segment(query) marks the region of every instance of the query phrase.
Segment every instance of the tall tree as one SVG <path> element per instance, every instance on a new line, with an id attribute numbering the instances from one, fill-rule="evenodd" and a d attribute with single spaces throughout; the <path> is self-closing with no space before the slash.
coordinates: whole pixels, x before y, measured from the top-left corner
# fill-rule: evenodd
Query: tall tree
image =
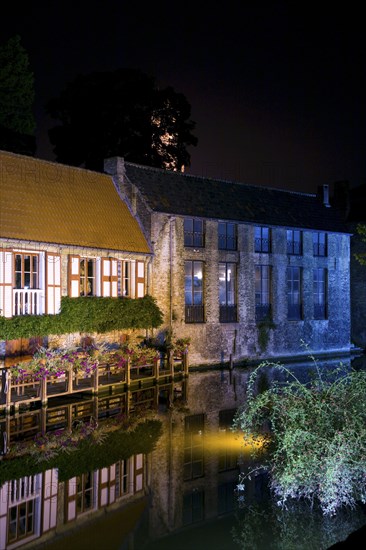
<path id="1" fill-rule="evenodd" d="M 21 44 L 21 39 L 19 35 L 15 35 L 0 47 L 0 148 L 11 151 L 28 154 L 35 154 L 35 139 L 34 135 L 35 123 L 33 108 L 35 96 L 34 85 L 34 76 L 30 66 L 28 54 Z"/>
<path id="2" fill-rule="evenodd" d="M 95 72 L 88 75 L 80 75 L 64 89 L 58 98 L 51 99 L 46 105 L 46 110 L 52 117 L 62 122 L 49 130 L 49 137 L 58 162 L 100 170 L 103 166 L 104 159 L 113 156 L 121 156 L 129 161 L 151 166 L 180 170 L 182 165 L 189 166 L 191 159 L 186 147 L 197 145 L 197 139 L 192 133 L 196 124 L 190 120 L 191 107 L 184 95 L 177 93 L 170 87 L 163 89 L 158 88 L 153 77 L 138 70 L 126 68 L 108 72 Z"/>
<path id="3" fill-rule="evenodd" d="M 357 234 L 360 240 L 360 242 L 364 243 L 364 249 L 362 252 L 358 253 L 355 254 L 355 257 L 360 263 L 361 264 L 366 266 L 366 224 L 358 224 L 357 227 Z"/>

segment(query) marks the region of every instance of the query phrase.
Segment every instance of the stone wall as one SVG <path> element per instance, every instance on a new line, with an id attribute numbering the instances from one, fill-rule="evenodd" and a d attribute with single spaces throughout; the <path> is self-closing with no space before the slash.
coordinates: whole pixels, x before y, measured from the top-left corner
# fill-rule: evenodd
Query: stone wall
<path id="1" fill-rule="evenodd" d="M 302 345 L 303 340 L 314 353 L 348 352 L 350 348 L 350 312 L 349 239 L 348 235 L 328 234 L 328 255 L 324 257 L 313 257 L 312 231 L 303 232 L 303 254 L 299 256 L 288 256 L 286 246 L 286 230 L 282 228 L 272 228 L 272 254 L 254 253 L 254 227 L 244 224 L 238 224 L 238 251 L 218 251 L 218 221 L 206 220 L 205 247 L 196 249 L 184 247 L 183 218 L 155 213 L 152 218 L 152 239 L 154 247 L 152 295 L 156 297 L 159 307 L 163 310 L 165 323 L 161 330 L 172 328 L 174 337 L 187 337 L 191 338 L 190 357 L 191 364 L 218 363 L 229 360 L 231 354 L 234 361 L 263 357 L 276 357 L 301 355 L 309 353 Z M 260 348 L 258 329 L 255 317 L 255 265 L 270 265 L 272 274 L 271 295 L 273 318 L 276 328 L 269 331 L 269 341 L 266 349 Z M 184 265 L 185 260 L 199 260 L 204 262 L 204 289 L 205 323 L 185 324 Z M 237 293 L 238 323 L 219 323 L 219 262 L 236 262 L 238 286 Z M 286 270 L 289 265 L 302 267 L 302 288 L 303 318 L 298 321 L 287 321 L 287 293 Z M 313 313 L 313 270 L 316 266 L 327 269 L 328 277 L 327 299 L 328 305 L 328 319 L 315 321 Z"/>

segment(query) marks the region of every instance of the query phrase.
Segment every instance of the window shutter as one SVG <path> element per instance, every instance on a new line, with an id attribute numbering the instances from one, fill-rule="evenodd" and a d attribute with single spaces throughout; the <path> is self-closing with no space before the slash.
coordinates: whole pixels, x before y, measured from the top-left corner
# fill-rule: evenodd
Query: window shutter
<path id="1" fill-rule="evenodd" d="M 145 294 L 145 266 L 144 262 L 137 261 L 136 264 L 136 294 L 135 294 L 137 298 L 143 297 Z"/>
<path id="2" fill-rule="evenodd" d="M 69 255 L 68 274 L 69 278 L 68 285 L 69 292 L 68 293 L 70 297 L 80 297 L 80 257 L 75 255 Z"/>
<path id="3" fill-rule="evenodd" d="M 113 297 L 117 297 L 118 295 L 118 261 L 115 259 L 111 259 L 111 296 Z"/>
<path id="4" fill-rule="evenodd" d="M 0 250 L 0 315 L 7 317 L 11 317 L 13 312 L 12 311 L 12 305 L 13 293 L 12 289 L 13 285 L 12 278 L 13 280 L 13 255 L 12 251 L 8 250 Z"/>
<path id="5" fill-rule="evenodd" d="M 60 312 L 61 302 L 61 257 L 57 254 L 47 253 L 46 260 L 46 286 L 47 314 L 56 314 Z"/>
<path id="6" fill-rule="evenodd" d="M 111 295 L 111 260 L 107 258 L 102 258 L 101 263 L 101 295 L 104 297 L 110 297 Z"/>

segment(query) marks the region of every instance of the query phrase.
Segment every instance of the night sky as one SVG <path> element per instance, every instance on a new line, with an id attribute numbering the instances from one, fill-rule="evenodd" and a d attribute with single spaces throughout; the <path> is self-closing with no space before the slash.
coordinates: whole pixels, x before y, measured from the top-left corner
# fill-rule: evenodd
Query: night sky
<path id="1" fill-rule="evenodd" d="M 197 147 L 191 149 L 191 167 L 186 171 L 193 174 L 316 193 L 317 185 L 347 179 L 353 186 L 366 182 L 366 109 L 365 62 L 366 52 L 362 8 L 353 3 L 319 9 L 319 3 L 279 2 L 227 2 L 208 8 L 192 2 L 154 2 L 145 7 L 143 3 L 118 1 L 88 2 L 64 1 L 42 6 L 35 2 L 9 8 L 8 15 L 2 15 L 0 43 L 19 33 L 35 74 L 37 133 L 37 157 L 53 160 L 52 149 L 48 142 L 47 129 L 58 122 L 46 117 L 43 106 L 48 99 L 59 94 L 66 84 L 79 74 L 128 67 L 136 68 L 154 76 L 159 86 L 171 85 L 176 91 L 184 94 L 192 107 L 192 118 L 196 123 Z"/>

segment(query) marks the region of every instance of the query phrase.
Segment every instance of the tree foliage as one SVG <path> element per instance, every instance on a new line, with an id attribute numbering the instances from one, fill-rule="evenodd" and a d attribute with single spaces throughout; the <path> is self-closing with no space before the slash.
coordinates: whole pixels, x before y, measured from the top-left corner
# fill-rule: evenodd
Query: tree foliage
<path id="1" fill-rule="evenodd" d="M 258 470 L 268 471 L 270 488 L 279 505 L 284 506 L 291 500 L 304 500 L 319 504 L 324 515 L 333 515 L 344 507 L 354 507 L 358 501 L 366 503 L 366 371 L 346 371 L 340 367 L 337 372 L 323 373 L 317 368 L 317 375 L 307 383 L 301 383 L 295 375 L 280 364 L 263 363 L 252 373 L 248 386 L 247 401 L 237 414 L 234 425 L 243 431 L 248 442 L 261 440 L 263 447 L 253 447 L 253 456 L 259 463 Z M 282 380 L 272 382 L 268 388 L 261 392 L 256 389 L 260 372 L 271 369 L 286 375 Z M 243 474 L 240 485 L 242 489 L 247 474 Z"/>
<path id="2" fill-rule="evenodd" d="M 361 240 L 365 245 L 365 251 L 357 254 L 355 254 L 355 258 L 363 265 L 366 265 L 366 225 L 362 224 L 358 224 L 357 229 L 357 233 Z"/>
<path id="3" fill-rule="evenodd" d="M 154 77 L 145 74 L 138 70 L 124 68 L 107 72 L 96 72 L 86 75 L 80 75 L 64 89 L 58 98 L 51 99 L 46 106 L 47 113 L 62 123 L 49 130 L 49 137 L 58 162 L 94 169 L 102 169 L 104 159 L 114 156 L 122 156 L 128 161 L 151 166 L 180 170 L 182 166 L 190 166 L 190 156 L 186 147 L 197 145 L 197 139 L 192 133 L 196 124 L 190 119 L 191 107 L 184 95 L 176 92 L 170 87 L 159 89 L 156 85 Z"/>
<path id="4" fill-rule="evenodd" d="M 19 35 L 15 35 L 6 43 L 0 47 L 0 125 L 5 128 L 21 134 L 32 135 L 35 129 L 35 119 L 32 111 L 35 97 L 34 86 L 34 75 L 30 68 L 28 54 L 21 44 L 21 39 Z"/>

